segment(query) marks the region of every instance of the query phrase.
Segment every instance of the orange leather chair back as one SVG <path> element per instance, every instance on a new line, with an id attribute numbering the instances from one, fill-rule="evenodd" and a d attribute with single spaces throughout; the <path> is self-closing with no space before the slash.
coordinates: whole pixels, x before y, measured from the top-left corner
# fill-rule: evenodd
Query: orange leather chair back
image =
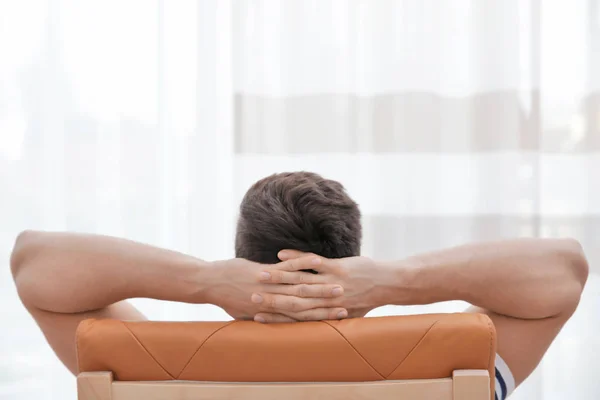
<path id="1" fill-rule="evenodd" d="M 218 322 L 125 322 L 114 320 L 86 320 L 81 323 L 77 332 L 78 363 L 80 372 L 111 371 L 116 381 L 156 381 L 179 380 L 231 382 L 352 382 L 449 378 L 455 370 L 476 369 L 489 371 L 493 394 L 494 368 L 496 344 L 494 327 L 487 316 L 480 314 L 428 314 L 422 315 L 366 318 L 287 324 L 262 324 L 246 321 Z"/>

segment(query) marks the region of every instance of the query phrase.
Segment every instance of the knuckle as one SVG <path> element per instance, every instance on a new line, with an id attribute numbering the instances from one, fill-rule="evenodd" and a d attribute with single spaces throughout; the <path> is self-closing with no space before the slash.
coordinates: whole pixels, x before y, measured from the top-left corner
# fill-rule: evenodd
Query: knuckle
<path id="1" fill-rule="evenodd" d="M 285 271 L 289 271 L 291 267 L 291 261 L 289 260 L 285 260 L 287 261 L 283 261 L 279 266 L 279 270 Z"/>
<path id="2" fill-rule="evenodd" d="M 288 265 L 288 270 L 295 270 L 295 269 L 297 265 L 297 260 L 295 259 L 290 259 Z"/>
<path id="3" fill-rule="evenodd" d="M 273 309 L 277 308 L 278 304 L 277 300 L 275 296 L 269 296 L 267 300 L 267 303 L 270 308 Z"/>
<path id="4" fill-rule="evenodd" d="M 277 271 L 272 274 L 272 282 L 276 283 L 280 283 L 281 282 L 283 278 L 281 277 L 283 276 L 281 272 L 279 271 Z"/>
<path id="5" fill-rule="evenodd" d="M 310 290 L 309 286 L 305 284 L 301 284 L 298 288 L 298 295 L 301 297 L 308 297 L 310 294 Z"/>
<path id="6" fill-rule="evenodd" d="M 297 274 L 297 279 L 298 283 L 302 284 L 306 284 L 307 283 L 306 280 L 305 273 L 300 272 L 300 273 Z"/>
<path id="7" fill-rule="evenodd" d="M 299 310 L 300 308 L 299 302 L 295 299 L 291 299 L 290 302 L 290 310 L 294 312 Z"/>

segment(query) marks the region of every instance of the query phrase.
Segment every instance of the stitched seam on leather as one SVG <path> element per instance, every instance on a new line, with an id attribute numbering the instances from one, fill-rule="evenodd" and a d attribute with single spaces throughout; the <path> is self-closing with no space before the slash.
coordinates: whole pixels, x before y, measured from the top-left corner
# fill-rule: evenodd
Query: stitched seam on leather
<path id="1" fill-rule="evenodd" d="M 79 350 L 79 335 L 77 331 L 76 332 L 76 339 L 75 337 L 76 345 L 76 349 L 77 367 L 77 372 L 80 373 L 81 371 L 80 348 Z"/>
<path id="2" fill-rule="evenodd" d="M 488 317 L 487 322 L 489 337 L 489 344 L 490 342 L 489 351 L 488 369 L 488 371 L 490 367 L 492 362 L 492 354 L 493 338 L 492 331 L 491 322 Z"/>
<path id="3" fill-rule="evenodd" d="M 137 342 L 146 352 L 156 363 L 168 376 L 174 380 L 176 379 L 175 377 L 168 372 L 148 350 L 141 342 L 137 337 L 122 320 L 121 322 L 122 324 Z"/>
<path id="4" fill-rule="evenodd" d="M 492 363 L 492 350 L 493 342 L 492 325 L 491 321 L 488 316 L 487 321 L 489 336 L 490 345 L 489 352 L 488 369 L 488 373 L 490 372 L 490 368 Z M 495 378 L 491 376 L 490 377 L 490 387 L 491 397 L 495 395 Z M 495 364 L 494 367 L 495 369 Z"/>
<path id="5" fill-rule="evenodd" d="M 415 345 L 410 351 L 404 358 L 404 359 L 400 361 L 398 365 L 393 369 L 391 373 L 386 376 L 387 380 L 396 370 L 402 366 L 402 365 L 410 356 L 417 348 L 438 322 L 439 322 L 444 318 L 439 318 L 441 319 L 436 320 L 427 330 Z"/>
<path id="6" fill-rule="evenodd" d="M 207 341 L 214 335 L 221 330 L 225 328 L 235 322 L 236 321 L 231 321 L 216 330 L 207 337 L 200 345 L 192 355 L 188 361 L 184 366 L 175 379 L 178 380 L 180 377 L 184 372 L 196 355 Z"/>
<path id="7" fill-rule="evenodd" d="M 319 321 L 327 325 L 340 335 L 339 336 L 343 338 L 351 347 L 362 360 L 373 369 L 374 373 L 375 372 L 384 380 L 386 379 L 372 364 L 368 362 L 365 358 L 354 346 L 339 330 L 329 323 L 325 321 Z"/>
<path id="8" fill-rule="evenodd" d="M 80 328 L 82 322 L 87 320 L 88 319 L 83 319 L 79 324 L 76 330 L 76 339 L 75 337 L 76 345 L 76 354 L 77 368 L 78 372 L 81 372 L 80 349 L 79 348 L 79 336 L 84 333 L 81 333 L 79 328 Z M 95 322 L 95 320 L 91 320 L 87 322 L 89 326 L 85 332 L 90 331 L 91 327 Z"/>

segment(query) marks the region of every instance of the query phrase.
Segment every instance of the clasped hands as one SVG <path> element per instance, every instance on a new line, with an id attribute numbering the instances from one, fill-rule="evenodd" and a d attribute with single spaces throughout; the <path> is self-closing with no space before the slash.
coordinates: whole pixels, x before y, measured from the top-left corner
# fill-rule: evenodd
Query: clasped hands
<path id="1" fill-rule="evenodd" d="M 329 259 L 312 254 L 291 250 L 282 250 L 278 255 L 281 262 L 271 265 L 258 264 L 244 259 L 234 259 L 214 263 L 213 279 L 206 294 L 208 301 L 224 309 L 228 314 L 237 319 L 253 320 L 264 323 L 306 321 L 313 321 L 363 316 L 370 310 L 379 306 L 378 288 L 384 278 L 372 260 L 366 257 L 353 257 L 337 259 Z M 317 271 L 312 273 L 306 270 Z"/>

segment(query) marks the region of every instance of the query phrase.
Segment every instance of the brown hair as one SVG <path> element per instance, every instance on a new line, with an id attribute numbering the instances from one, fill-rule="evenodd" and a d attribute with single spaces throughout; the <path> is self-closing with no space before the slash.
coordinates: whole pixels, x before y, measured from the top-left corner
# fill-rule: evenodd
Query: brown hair
<path id="1" fill-rule="evenodd" d="M 245 195 L 241 203 L 236 235 L 235 246 L 236 257 L 243 258 L 256 262 L 272 264 L 278 262 L 277 253 L 283 249 L 294 249 L 306 252 L 311 252 L 329 258 L 339 258 L 360 255 L 362 232 L 358 205 L 350 198 L 342 184 L 336 181 L 325 179 L 317 174 L 309 172 L 276 173 L 253 184 Z"/>

